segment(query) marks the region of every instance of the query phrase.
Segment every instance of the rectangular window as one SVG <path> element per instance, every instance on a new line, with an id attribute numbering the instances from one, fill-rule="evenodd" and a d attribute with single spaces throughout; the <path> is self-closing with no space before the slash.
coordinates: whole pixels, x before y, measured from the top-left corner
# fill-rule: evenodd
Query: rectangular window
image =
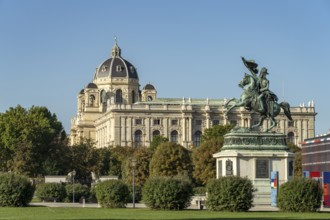
<path id="1" fill-rule="evenodd" d="M 154 119 L 153 121 L 153 125 L 160 125 L 160 119 Z"/>
<path id="2" fill-rule="evenodd" d="M 142 119 L 136 119 L 135 122 L 136 125 L 142 125 Z"/>
<path id="3" fill-rule="evenodd" d="M 171 122 L 171 125 L 176 125 L 174 126 L 178 125 L 178 120 L 174 119 L 176 120 L 172 120 Z"/>
<path id="4" fill-rule="evenodd" d="M 293 127 L 294 125 L 294 121 L 288 121 L 288 127 Z"/>
<path id="5" fill-rule="evenodd" d="M 269 160 L 265 159 L 257 159 L 256 162 L 256 178 L 269 178 Z"/>
<path id="6" fill-rule="evenodd" d="M 218 120 L 213 120 L 213 126 L 221 124 L 220 123 L 220 121 Z"/>
<path id="7" fill-rule="evenodd" d="M 202 125 L 202 120 L 195 120 L 195 124 L 198 125 Z"/>
<path id="8" fill-rule="evenodd" d="M 228 159 L 224 162 L 226 162 L 226 176 L 230 176 L 233 175 L 233 161 L 229 159 Z"/>
<path id="9" fill-rule="evenodd" d="M 221 177 L 222 177 L 222 160 L 218 160 L 218 171 L 217 169 L 218 173 L 218 178 Z"/>

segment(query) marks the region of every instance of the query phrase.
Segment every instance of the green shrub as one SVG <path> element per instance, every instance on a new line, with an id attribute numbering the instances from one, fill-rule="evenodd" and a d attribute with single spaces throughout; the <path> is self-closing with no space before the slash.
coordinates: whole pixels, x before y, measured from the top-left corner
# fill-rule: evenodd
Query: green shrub
<path id="1" fill-rule="evenodd" d="M 196 187 L 194 188 L 193 189 L 193 194 L 196 195 L 205 195 L 207 190 L 206 187 Z"/>
<path id="2" fill-rule="evenodd" d="M 252 183 L 249 179 L 235 176 L 229 176 L 225 177 L 222 177 L 218 179 L 210 181 L 207 186 L 207 192 L 208 192 L 206 204 L 209 209 L 215 211 L 248 211 L 253 205 L 253 201 L 254 195 L 252 194 L 256 191 L 252 184 Z"/>
<path id="3" fill-rule="evenodd" d="M 153 177 L 148 179 L 143 187 L 142 191 L 143 199 L 144 203 L 149 207 L 153 209 L 178 210 L 181 210 L 189 206 L 190 204 L 192 193 L 192 187 L 191 183 L 187 177 Z"/>
<path id="4" fill-rule="evenodd" d="M 18 207 L 27 206 L 30 202 L 32 200 L 34 191 L 34 187 L 30 181 L 25 177 L 13 174 L 14 173 L 0 173 L 0 206 L 7 206 Z"/>
<path id="5" fill-rule="evenodd" d="M 90 198 L 89 197 L 90 192 L 89 188 L 85 185 L 81 185 L 80 183 L 75 183 L 77 184 L 69 184 L 65 186 L 66 191 L 67 199 L 72 202 L 73 198 L 73 191 L 74 193 L 74 198 L 75 202 L 79 202 L 82 197 L 86 199 Z"/>
<path id="6" fill-rule="evenodd" d="M 96 190 L 95 186 L 91 187 L 90 190 L 89 197 L 87 198 L 87 202 L 92 203 L 96 203 L 98 202 L 96 196 Z"/>
<path id="7" fill-rule="evenodd" d="M 135 202 L 140 202 L 142 199 L 142 187 L 137 185 L 136 184 L 134 188 L 135 194 Z M 132 185 L 128 185 L 130 194 L 128 202 L 129 201 L 131 204 L 133 201 L 133 192 Z"/>
<path id="8" fill-rule="evenodd" d="M 66 194 L 65 187 L 60 183 L 43 183 L 45 184 L 41 184 L 37 185 L 36 193 L 36 197 L 43 201 L 56 201 L 61 202 L 66 198 Z"/>
<path id="9" fill-rule="evenodd" d="M 130 194 L 129 191 L 128 186 L 121 181 L 119 180 L 108 180 L 97 184 L 95 189 L 96 191 L 96 197 L 99 203 L 102 207 L 113 208 L 124 208 L 129 199 Z"/>
<path id="10" fill-rule="evenodd" d="M 285 211 L 296 212 L 315 212 L 321 205 L 323 191 L 320 187 L 318 181 L 312 179 L 300 178 L 296 178 L 281 185 L 279 189 L 278 198 L 278 206 L 281 210 Z"/>

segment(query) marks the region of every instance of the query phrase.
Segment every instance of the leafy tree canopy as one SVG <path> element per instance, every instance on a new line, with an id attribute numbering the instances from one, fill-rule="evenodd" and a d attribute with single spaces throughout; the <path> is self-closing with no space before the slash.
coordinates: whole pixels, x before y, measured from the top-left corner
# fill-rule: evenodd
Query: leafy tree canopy
<path id="1" fill-rule="evenodd" d="M 231 124 L 229 125 L 216 125 L 211 128 L 205 130 L 202 136 L 202 142 L 204 142 L 213 139 L 217 139 L 221 141 L 223 141 L 223 136 L 231 130 L 234 126 L 235 125 Z"/>
<path id="2" fill-rule="evenodd" d="M 152 152 L 149 148 L 141 147 L 135 150 L 133 154 L 132 158 L 136 159 L 136 165 L 134 169 L 135 170 L 134 174 L 135 178 L 135 184 L 138 186 L 143 186 L 143 185 L 148 178 L 149 176 L 149 166 L 152 156 Z M 123 176 L 124 181 L 129 185 L 132 183 L 132 173 L 131 158 L 130 158 L 125 161 L 124 165 Z"/>
<path id="3" fill-rule="evenodd" d="M 223 145 L 224 139 L 224 135 L 230 131 L 234 126 L 232 125 L 217 125 L 213 127 L 205 130 L 202 137 L 202 143 L 200 147 L 194 149 L 192 155 L 193 163 L 194 167 L 193 176 L 197 184 L 198 185 L 205 186 L 209 180 L 216 177 L 216 161 L 214 157 L 213 159 L 213 154 L 218 153 Z"/>
<path id="4" fill-rule="evenodd" d="M 154 136 L 151 143 L 150 144 L 150 149 L 152 150 L 156 150 L 156 149 L 160 144 L 165 143 L 169 141 L 169 139 L 165 137 L 160 135 L 155 135 L 157 136 Z"/>
<path id="5" fill-rule="evenodd" d="M 178 144 L 172 142 L 168 142 L 160 145 L 154 153 L 150 163 L 150 176 L 169 176 L 184 175 L 192 177 L 192 163 L 190 153 L 190 151 Z"/>
<path id="6" fill-rule="evenodd" d="M 217 159 L 213 158 L 213 154 L 219 152 L 224 142 L 218 139 L 211 139 L 211 140 L 204 141 L 200 147 L 193 149 L 192 154 L 192 158 L 194 167 L 193 176 L 196 181 L 197 185 L 205 186 L 208 182 L 211 178 L 212 179 L 216 178 L 216 160 Z"/>
<path id="7" fill-rule="evenodd" d="M 46 107 L 33 106 L 27 110 L 19 105 L 13 109 L 12 107 L 4 113 L 0 113 L 0 168 L 5 171 L 12 170 L 17 173 L 24 174 L 31 176 L 36 176 L 40 174 L 46 174 L 48 170 L 52 170 L 47 165 L 51 164 L 53 158 L 50 158 L 49 155 L 54 155 L 57 150 L 58 145 L 66 145 L 66 134 L 60 121 L 58 121 L 56 115 L 51 113 Z"/>

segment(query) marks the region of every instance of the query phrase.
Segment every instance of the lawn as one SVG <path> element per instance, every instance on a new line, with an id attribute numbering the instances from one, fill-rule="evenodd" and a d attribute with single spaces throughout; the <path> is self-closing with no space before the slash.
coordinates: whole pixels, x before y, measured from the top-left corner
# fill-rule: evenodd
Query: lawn
<path id="1" fill-rule="evenodd" d="M 260 219 L 271 220 L 284 219 L 288 220 L 295 219 L 319 219 L 330 220 L 330 213 L 294 213 L 272 212 L 246 212 L 240 213 L 218 212 L 213 212 L 205 210 L 195 210 L 173 211 L 158 211 L 146 209 L 134 209 L 130 208 L 122 209 L 86 208 L 61 208 L 39 207 L 13 208 L 2 208 L 0 210 L 0 219 L 31 219 L 36 220 L 40 219 L 44 220 L 49 219 L 108 219 L 117 220 L 121 219 L 125 220 L 134 219 L 154 219 L 152 220 L 160 219 L 177 220 L 182 219 L 186 220 L 193 219 L 203 219 L 207 220 L 220 219 Z"/>

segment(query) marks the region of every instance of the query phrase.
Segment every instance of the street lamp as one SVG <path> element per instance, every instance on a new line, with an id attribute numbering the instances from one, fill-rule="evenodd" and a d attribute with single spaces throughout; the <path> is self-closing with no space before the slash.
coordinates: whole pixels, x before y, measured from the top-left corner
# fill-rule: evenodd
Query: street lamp
<path id="1" fill-rule="evenodd" d="M 133 208 L 135 208 L 135 171 L 136 163 L 136 159 L 132 158 L 131 160 L 132 174 L 132 194 L 133 204 Z"/>
<path id="2" fill-rule="evenodd" d="M 75 199 L 74 194 L 74 178 L 76 174 L 76 172 L 74 169 L 72 172 L 72 182 L 73 196 L 73 204 L 74 202 L 74 197 Z"/>

